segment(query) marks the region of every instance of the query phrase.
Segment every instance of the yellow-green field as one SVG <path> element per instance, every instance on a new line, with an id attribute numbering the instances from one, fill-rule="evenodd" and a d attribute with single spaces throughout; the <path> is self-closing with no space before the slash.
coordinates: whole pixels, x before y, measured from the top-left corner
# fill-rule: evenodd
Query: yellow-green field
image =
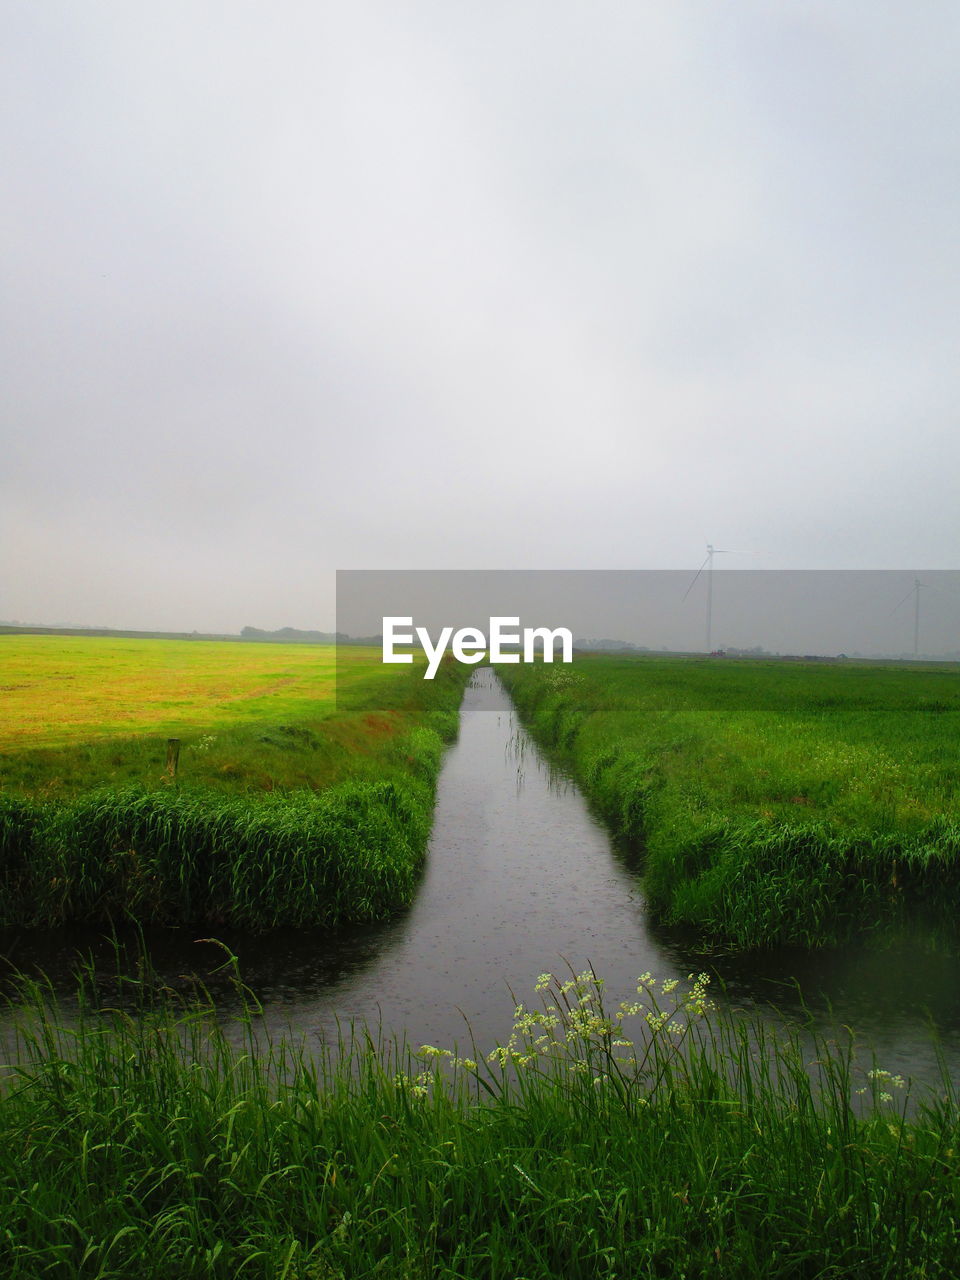
<path id="1" fill-rule="evenodd" d="M 40 635 L 0 635 L 0 751 L 36 746 L 60 746 L 106 736 L 144 732 L 172 734 L 257 719 L 305 715 L 315 718 L 333 711 L 336 667 L 334 646 Z M 362 664 L 366 651 L 356 650 L 357 673 L 368 679 L 373 666 Z"/>
<path id="2" fill-rule="evenodd" d="M 0 787 L 45 798 L 64 797 L 100 784 L 159 783 L 164 780 L 167 737 L 181 738 L 180 780 L 232 790 L 321 789 L 349 777 L 377 775 L 389 746 L 436 704 L 437 690 L 419 677 L 419 661 L 413 667 L 383 666 L 375 649 L 316 645 L 37 635 L 0 635 Z"/>

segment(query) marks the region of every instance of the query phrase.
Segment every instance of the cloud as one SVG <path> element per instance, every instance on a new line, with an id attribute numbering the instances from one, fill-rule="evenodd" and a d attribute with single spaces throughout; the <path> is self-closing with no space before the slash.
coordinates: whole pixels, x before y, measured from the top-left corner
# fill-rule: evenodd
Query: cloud
<path id="1" fill-rule="evenodd" d="M 957 184 L 950 127 L 958 92 L 950 55 L 958 18 L 941 4 L 921 23 L 896 5 L 695 8 L 493 4 L 468 12 L 433 3 L 255 7 L 178 2 L 150 12 L 103 0 L 87 5 L 14 6 L 2 57 L 5 185 L 2 341 L 8 358 L 4 406 L 5 615 L 233 630 L 245 624 L 329 625 L 334 567 L 672 567 L 699 562 L 705 541 L 748 547 L 762 567 L 953 566 L 957 312 Z"/>

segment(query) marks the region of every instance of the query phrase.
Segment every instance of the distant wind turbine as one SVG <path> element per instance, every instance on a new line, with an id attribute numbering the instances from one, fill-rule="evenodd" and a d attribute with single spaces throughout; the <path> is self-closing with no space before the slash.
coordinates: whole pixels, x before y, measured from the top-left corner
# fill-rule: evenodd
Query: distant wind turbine
<path id="1" fill-rule="evenodd" d="M 906 601 L 910 595 L 914 595 L 914 621 L 913 654 L 914 659 L 918 659 L 920 616 L 920 590 L 928 588 L 929 584 L 923 583 L 915 576 L 913 586 L 901 600 L 892 612 L 896 612 Z"/>
<path id="2" fill-rule="evenodd" d="M 920 589 L 927 585 L 922 583 L 916 577 L 914 580 L 914 594 L 915 598 L 914 605 L 914 631 L 913 654 L 915 660 L 918 656 L 919 628 L 920 616 Z"/>
<path id="3" fill-rule="evenodd" d="M 712 612 L 713 590 L 713 558 L 715 554 L 746 554 L 746 553 L 715 548 L 712 544 L 707 544 L 707 555 L 684 594 L 683 600 L 686 600 L 705 567 L 707 568 L 706 650 L 709 655 L 712 651 Z"/>

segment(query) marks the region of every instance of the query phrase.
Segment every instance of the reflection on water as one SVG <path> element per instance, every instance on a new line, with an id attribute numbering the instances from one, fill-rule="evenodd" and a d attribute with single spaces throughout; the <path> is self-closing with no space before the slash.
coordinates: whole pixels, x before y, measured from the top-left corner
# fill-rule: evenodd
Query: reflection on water
<path id="1" fill-rule="evenodd" d="M 649 923 L 629 854 L 617 851 L 571 781 L 547 763 L 521 727 L 490 668 L 476 671 L 464 698 L 459 741 L 448 750 L 439 784 L 435 819 L 423 880 L 413 906 L 387 923 L 329 931 L 283 931 L 256 938 L 218 929 L 217 936 L 239 955 L 242 975 L 263 1004 L 265 1020 L 274 1029 L 291 1027 L 309 1037 L 335 1038 L 337 1023 L 359 1018 L 417 1043 L 466 1044 L 468 1023 L 481 1048 L 508 1036 L 515 998 L 530 1002 L 538 973 L 596 968 L 614 1001 L 632 994 L 637 975 L 649 971 L 660 978 L 707 970 L 732 1004 L 753 1011 L 775 1003 L 786 1012 L 851 1026 L 887 1069 L 917 1078 L 938 1078 L 929 1020 L 938 1027 L 946 1060 L 960 1079 L 960 1007 L 956 961 L 904 946 L 881 952 L 851 947 L 814 953 L 792 950 L 745 958 L 704 955 L 692 940 Z M 94 949 L 98 967 L 109 971 L 115 963 L 112 946 L 97 931 L 11 932 L 0 938 L 0 952 L 23 970 L 41 967 L 69 1002 L 73 955 Z M 145 935 L 154 968 L 175 986 L 187 973 L 199 973 L 228 1004 L 231 998 L 226 978 L 211 973 L 224 958 L 221 949 L 186 930 L 147 930 Z"/>

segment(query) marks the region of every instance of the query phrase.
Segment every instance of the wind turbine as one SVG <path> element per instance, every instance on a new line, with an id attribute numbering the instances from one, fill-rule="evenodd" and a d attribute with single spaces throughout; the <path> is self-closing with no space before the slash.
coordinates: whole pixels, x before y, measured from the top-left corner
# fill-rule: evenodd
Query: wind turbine
<path id="1" fill-rule="evenodd" d="M 914 607 L 914 631 L 913 654 L 915 660 L 918 656 L 919 627 L 920 611 L 920 588 L 926 585 L 921 583 L 919 579 L 915 577 L 914 582 L 915 609 Z"/>
<path id="2" fill-rule="evenodd" d="M 707 570 L 707 598 L 706 621 L 706 651 L 708 655 L 713 651 L 711 642 L 712 632 L 713 569 L 713 558 L 715 554 L 743 554 L 735 551 L 715 548 L 712 544 L 707 544 L 707 555 L 687 589 L 683 598 L 684 602 L 706 566 Z"/>
<path id="3" fill-rule="evenodd" d="M 930 585 L 923 583 L 915 576 L 913 586 L 902 599 L 892 612 L 896 612 L 906 601 L 912 593 L 914 597 L 914 622 L 913 655 L 914 659 L 918 659 L 920 612 L 920 590 L 926 588 Z"/>

